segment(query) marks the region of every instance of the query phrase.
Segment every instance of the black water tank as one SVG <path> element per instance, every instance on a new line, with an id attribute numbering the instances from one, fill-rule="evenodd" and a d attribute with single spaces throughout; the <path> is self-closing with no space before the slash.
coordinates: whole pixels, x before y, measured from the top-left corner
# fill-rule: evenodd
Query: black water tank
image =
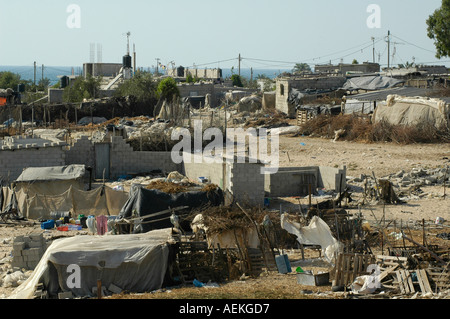
<path id="1" fill-rule="evenodd" d="M 25 84 L 18 84 L 17 91 L 17 92 L 21 93 L 25 92 Z"/>
<path id="2" fill-rule="evenodd" d="M 69 84 L 69 77 L 65 76 L 62 76 L 60 82 L 60 86 L 62 89 L 66 88 Z"/>
<path id="3" fill-rule="evenodd" d="M 123 67 L 126 68 L 131 68 L 132 66 L 132 59 L 130 55 L 125 55 L 123 58 Z"/>

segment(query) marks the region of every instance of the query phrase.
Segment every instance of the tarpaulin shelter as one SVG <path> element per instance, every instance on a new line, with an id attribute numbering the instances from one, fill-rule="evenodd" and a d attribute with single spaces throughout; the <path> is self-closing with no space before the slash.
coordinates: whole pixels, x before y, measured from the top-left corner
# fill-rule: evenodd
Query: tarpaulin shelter
<path id="1" fill-rule="evenodd" d="M 128 199 L 128 194 L 122 191 L 117 191 L 107 186 L 103 186 L 89 191 L 85 191 L 71 187 L 62 194 L 54 195 L 36 194 L 30 198 L 25 198 L 22 190 L 17 193 L 18 205 L 23 217 L 36 220 L 41 219 L 51 219 L 51 212 L 71 212 L 73 216 L 83 215 L 87 216 L 92 215 L 94 216 L 107 215 L 117 216 Z"/>
<path id="2" fill-rule="evenodd" d="M 423 97 L 405 97 L 397 95 L 389 95 L 384 103 L 379 104 L 374 113 L 374 123 L 385 121 L 390 124 L 395 125 L 406 125 L 408 126 L 422 124 L 430 124 L 439 129 L 449 125 L 450 108 L 448 103 L 442 99 Z"/>
<path id="3" fill-rule="evenodd" d="M 218 186 L 215 190 L 205 191 L 197 190 L 174 193 L 168 193 L 155 189 L 147 189 L 140 185 L 133 185 L 129 193 L 129 197 L 119 214 L 117 220 L 133 217 L 142 217 L 142 223 L 135 227 L 134 232 L 147 232 L 154 229 L 168 228 L 173 226 L 170 220 L 171 212 L 156 216 L 144 218 L 145 216 L 168 210 L 169 208 L 186 207 L 187 211 L 208 206 L 218 206 L 224 203 L 224 198 L 222 190 Z M 183 215 L 183 211 L 178 211 L 177 215 Z"/>
<path id="4" fill-rule="evenodd" d="M 63 193 L 71 187 L 78 189 L 84 189 L 84 179 L 86 170 L 84 165 L 69 165 L 65 166 L 39 167 L 31 167 L 24 169 L 21 175 L 16 180 L 15 190 L 19 192 L 22 188 L 30 198 L 37 194 L 54 195 L 58 195 Z"/>
<path id="5" fill-rule="evenodd" d="M 170 262 L 170 241 L 171 229 L 162 229 L 142 234 L 99 236 L 77 236 L 55 240 L 48 248 L 30 277 L 21 285 L 15 289 L 9 299 L 33 299 L 37 284 L 42 283 L 51 298 L 55 298 L 61 292 L 71 292 L 74 297 L 96 296 L 93 288 L 97 288 L 97 281 L 100 280 L 102 284 L 107 290 L 112 286 L 128 292 L 141 293 L 148 292 L 162 288 Z"/>
<path id="6" fill-rule="evenodd" d="M 347 80 L 347 82 L 343 85 L 342 89 L 349 91 L 360 90 L 374 91 L 384 89 L 391 88 L 406 82 L 404 81 L 389 77 L 377 76 L 366 76 L 364 77 L 355 77 Z"/>

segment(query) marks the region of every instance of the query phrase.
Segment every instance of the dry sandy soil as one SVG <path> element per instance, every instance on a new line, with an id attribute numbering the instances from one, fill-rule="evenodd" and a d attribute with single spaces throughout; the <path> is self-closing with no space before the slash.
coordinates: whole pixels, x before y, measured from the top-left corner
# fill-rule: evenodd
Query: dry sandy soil
<path id="1" fill-rule="evenodd" d="M 362 174 L 372 176 L 373 172 L 378 179 L 402 170 L 408 172 L 417 167 L 430 168 L 450 167 L 450 144 L 423 144 L 401 145 L 390 143 L 372 143 L 368 144 L 343 141 L 334 142 L 328 139 L 304 137 L 289 137 L 285 136 L 280 138 L 280 166 L 314 166 L 347 167 L 347 177 L 356 177 Z M 421 189 L 430 195 L 423 198 L 411 200 L 401 205 L 388 205 L 383 209 L 383 205 L 370 205 L 361 209 L 368 219 L 374 219 L 370 209 L 372 209 L 379 220 L 384 214 L 386 219 L 420 220 L 433 221 L 439 216 L 446 220 L 450 220 L 450 192 L 447 187 L 445 199 L 443 186 L 428 186 Z M 361 199 L 361 194 L 355 191 L 354 199 Z"/>
<path id="2" fill-rule="evenodd" d="M 450 146 L 446 144 L 422 145 L 398 145 L 386 143 L 369 144 L 348 142 L 334 142 L 326 139 L 303 137 L 293 137 L 281 136 L 280 141 L 280 158 L 281 166 L 347 166 L 347 175 L 356 176 L 363 174 L 371 175 L 373 171 L 378 178 L 402 170 L 408 171 L 417 166 L 430 168 L 450 165 Z M 277 299 L 282 298 L 341 298 L 342 294 L 330 293 L 330 286 L 320 287 L 303 287 L 297 284 L 295 274 L 285 275 L 273 273 L 261 277 L 227 283 L 219 288 L 204 289 L 193 288 L 167 289 L 151 294 L 127 296 L 134 299 L 147 298 L 271 298 Z M 378 221 L 384 216 L 386 220 L 419 221 L 423 219 L 432 223 L 437 216 L 443 217 L 447 222 L 450 218 L 450 196 L 443 198 L 444 189 L 440 185 L 423 189 L 432 195 L 420 199 L 409 201 L 404 204 L 384 206 L 379 204 L 372 204 L 362 207 L 361 211 L 368 220 L 374 221 L 374 215 Z M 0 225 L 0 258 L 9 256 L 12 248 L 12 239 L 19 235 L 42 231 L 38 223 L 33 226 L 28 225 L 11 227 L 7 225 Z M 298 251 L 287 251 L 294 267 L 300 265 L 307 269 L 324 269 L 309 261 L 300 261 Z M 5 297 L 12 293 L 14 288 L 0 288 L 0 295 Z M 307 250 L 307 257 L 316 258 L 314 262 L 319 262 L 317 252 Z M 449 231 L 449 223 L 445 222 L 443 228 L 437 231 Z M 47 232 L 45 236 L 57 236 L 57 231 Z M 448 241 L 441 239 L 439 244 L 449 246 Z M 358 200 L 360 195 L 356 192 L 353 196 Z M 436 231 L 430 227 L 427 232 Z M 283 199 L 287 204 L 291 199 Z M 317 292 L 310 296 L 309 291 Z M 352 208 L 356 213 L 357 207 Z M 7 263 L 0 266 L 6 267 Z M 291 201 L 296 204 L 297 200 Z"/>

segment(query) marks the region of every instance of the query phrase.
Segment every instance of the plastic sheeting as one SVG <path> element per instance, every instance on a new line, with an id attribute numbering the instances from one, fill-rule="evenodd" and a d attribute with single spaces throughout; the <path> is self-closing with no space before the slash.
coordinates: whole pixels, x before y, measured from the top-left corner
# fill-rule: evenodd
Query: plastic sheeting
<path id="1" fill-rule="evenodd" d="M 75 297 L 94 296 L 92 288 L 97 287 L 97 280 L 101 280 L 103 286 L 107 288 L 112 284 L 124 290 L 137 293 L 161 289 L 169 262 L 169 244 L 171 229 L 163 229 L 142 234 L 107 236 L 78 236 L 55 240 L 49 247 L 32 274 L 23 284 L 15 289 L 9 299 L 32 299 L 35 292 L 35 287 L 41 281 L 52 296 L 56 295 L 60 291 L 71 291 Z M 79 266 L 80 271 L 78 281 L 68 277 L 74 274 L 73 270 L 68 271 L 69 264 Z M 72 284 L 76 287 L 69 287 L 67 282 Z"/>
<path id="2" fill-rule="evenodd" d="M 288 220 L 288 215 L 284 214 L 281 217 L 281 227 L 291 234 L 296 235 L 299 243 L 306 245 L 320 245 L 325 259 L 330 263 L 331 263 L 336 254 L 341 251 L 342 245 L 333 236 L 329 227 L 322 219 L 317 216 L 313 216 L 308 226 L 302 227 L 299 223 Z"/>
<path id="3" fill-rule="evenodd" d="M 428 123 L 438 128 L 448 125 L 449 107 L 444 101 L 437 99 L 433 99 L 422 97 L 415 97 L 409 98 L 396 95 L 389 95 L 385 103 L 378 105 L 374 113 L 374 122 L 376 123 L 384 121 L 393 125 L 414 125 Z"/>
<path id="4" fill-rule="evenodd" d="M 70 188 L 62 194 L 57 195 L 37 194 L 32 197 L 27 197 L 23 190 L 16 192 L 17 196 L 19 210 L 22 216 L 32 220 L 45 219 L 51 219 L 51 212 L 72 212 L 74 217 L 82 214 L 86 216 L 91 215 L 97 216 L 104 215 L 118 215 L 120 211 L 128 199 L 128 193 L 114 190 L 106 186 L 88 191 L 83 191 L 76 188 Z"/>
<path id="5" fill-rule="evenodd" d="M 85 165 L 69 165 L 67 166 L 43 167 L 32 167 L 24 169 L 21 175 L 17 178 L 16 182 L 29 182 L 44 181 L 67 180 L 71 180 L 78 179 L 84 177 L 85 171 Z"/>
<path id="6" fill-rule="evenodd" d="M 147 189 L 139 185 L 133 185 L 129 194 L 129 198 L 122 209 L 119 214 L 118 219 L 133 217 L 133 212 L 138 213 L 135 217 L 144 216 L 164 211 L 170 208 L 184 207 L 185 205 L 189 209 L 199 208 L 209 206 L 218 206 L 224 203 L 223 191 L 218 188 L 214 191 L 204 192 L 206 191 L 190 191 L 171 194 L 153 189 Z M 137 226 L 134 232 L 146 232 L 155 229 L 167 228 L 173 226 L 169 220 L 171 213 L 168 213 L 149 218 L 143 218 L 141 225 Z M 180 210 L 177 215 L 182 213 Z"/>
<path id="7" fill-rule="evenodd" d="M 377 76 L 369 76 L 365 77 L 357 77 L 349 79 L 343 86 L 342 89 L 350 91 L 355 90 L 362 90 L 373 91 L 390 88 L 396 86 L 405 82 L 405 81 L 400 80 L 389 77 Z"/>

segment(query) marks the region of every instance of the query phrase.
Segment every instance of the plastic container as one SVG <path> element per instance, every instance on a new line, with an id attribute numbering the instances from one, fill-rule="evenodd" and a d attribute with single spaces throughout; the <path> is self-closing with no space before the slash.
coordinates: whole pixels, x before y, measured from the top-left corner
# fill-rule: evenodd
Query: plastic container
<path id="1" fill-rule="evenodd" d="M 41 229 L 53 229 L 55 226 L 55 221 L 53 220 L 49 220 L 45 222 L 42 222 L 41 225 Z"/>
<path id="2" fill-rule="evenodd" d="M 68 230 L 71 231 L 75 231 L 80 230 L 82 229 L 81 225 L 77 225 L 71 224 L 69 225 L 68 226 Z"/>
<path id="3" fill-rule="evenodd" d="M 67 225 L 63 225 L 56 228 L 58 229 L 56 230 L 61 231 L 68 231 L 68 226 Z"/>
<path id="4" fill-rule="evenodd" d="M 288 257 L 285 253 L 284 255 L 276 256 L 275 259 L 276 263 L 279 273 L 285 274 L 288 273 L 292 272 L 292 271 Z"/>
<path id="5" fill-rule="evenodd" d="M 313 286 L 318 286 L 327 285 L 329 282 L 329 273 L 315 274 L 314 274 L 310 272 L 305 272 L 301 273 L 297 273 L 297 283 L 302 285 Z"/>

